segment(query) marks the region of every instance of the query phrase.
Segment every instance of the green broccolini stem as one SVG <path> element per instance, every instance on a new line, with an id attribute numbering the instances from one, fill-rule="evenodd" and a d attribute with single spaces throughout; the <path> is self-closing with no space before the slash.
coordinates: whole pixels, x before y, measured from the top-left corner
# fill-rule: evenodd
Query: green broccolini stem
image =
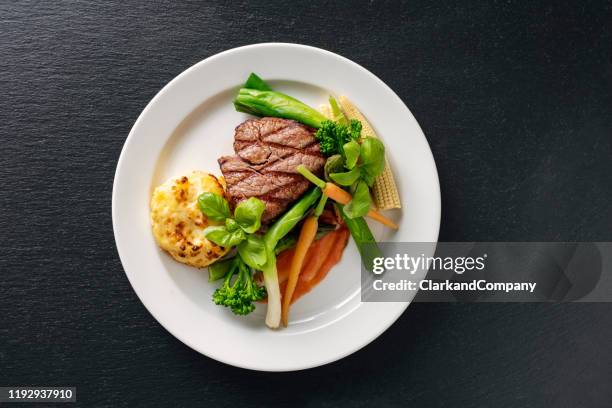
<path id="1" fill-rule="evenodd" d="M 314 211 L 314 215 L 315 217 L 319 217 L 322 213 L 324 209 L 327 202 L 328 196 L 324 194 L 323 193 Z"/>
<path id="2" fill-rule="evenodd" d="M 266 325 L 271 328 L 276 328 L 280 325 L 281 311 L 280 292 L 276 264 L 276 256 L 274 250 L 279 241 L 291 231 L 317 200 L 321 194 L 321 189 L 315 188 L 308 192 L 301 198 L 266 231 L 263 238 L 267 253 L 267 260 L 262 269 L 264 281 L 268 296 L 268 303 L 266 315 Z"/>
<path id="3" fill-rule="evenodd" d="M 324 189 L 326 186 L 326 182 L 318 177 L 310 171 L 303 165 L 299 165 L 296 169 L 301 175 L 321 189 Z"/>
<path id="4" fill-rule="evenodd" d="M 347 119 L 340 108 L 339 104 L 338 103 L 334 97 L 330 95 L 329 100 L 329 102 L 331 107 L 333 118 L 335 121 L 343 125 L 347 125 L 348 124 L 348 120 Z"/>

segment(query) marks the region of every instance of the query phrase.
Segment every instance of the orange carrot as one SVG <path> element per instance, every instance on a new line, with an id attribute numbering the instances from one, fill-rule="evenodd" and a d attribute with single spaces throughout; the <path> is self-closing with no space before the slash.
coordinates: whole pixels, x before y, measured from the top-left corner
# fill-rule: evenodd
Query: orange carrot
<path id="1" fill-rule="evenodd" d="M 337 238 L 337 231 L 328 234 L 324 237 L 317 241 L 317 246 L 313 245 L 311 250 L 308 254 L 308 260 L 302 269 L 301 280 L 305 281 L 309 281 L 314 277 L 332 248 Z"/>
<path id="2" fill-rule="evenodd" d="M 292 298 L 303 263 L 307 252 L 315 238 L 318 226 L 318 215 L 311 215 L 303 223 L 292 260 L 287 285 L 284 293 L 282 307 L 282 321 L 285 327 L 288 325 L 288 314 Z"/>
<path id="3" fill-rule="evenodd" d="M 327 274 L 334 265 L 339 262 L 342 256 L 344 250 L 348 241 L 349 234 L 347 228 L 343 228 L 338 231 L 338 235 L 329 253 L 325 258 L 325 260 L 317 272 L 314 278 L 310 282 L 311 286 L 318 284 Z"/>
<path id="4" fill-rule="evenodd" d="M 302 267 L 302 271 L 306 271 L 311 263 L 319 261 L 319 266 L 322 261 L 321 257 L 326 257 L 325 246 L 329 247 L 329 243 L 333 242 L 336 231 L 332 231 L 321 238 L 314 241 L 311 245 L 307 253 L 304 263 Z M 277 257 L 277 271 L 279 284 L 283 284 L 288 280 L 291 266 L 291 262 L 295 252 L 295 247 L 282 251 Z M 300 279 L 302 279 L 302 274 L 300 274 Z"/>
<path id="5" fill-rule="evenodd" d="M 335 201 L 343 205 L 348 204 L 352 199 L 351 194 L 346 191 L 333 183 L 327 182 L 322 192 L 331 198 Z"/>
<path id="6" fill-rule="evenodd" d="M 324 279 L 333 266 L 341 259 L 343 251 L 348 241 L 349 234 L 347 229 L 343 227 L 327 235 L 334 238 L 329 240 L 333 245 L 327 245 L 329 251 L 324 255 L 314 249 L 314 244 L 309 251 L 307 257 L 314 256 L 321 258 L 323 261 L 317 263 L 318 269 L 314 271 L 311 277 L 307 280 L 305 270 L 300 274 L 297 285 L 292 298 L 291 303 L 292 304 L 317 285 L 320 281 Z"/>
<path id="7" fill-rule="evenodd" d="M 371 209 L 370 209 L 366 215 L 370 218 L 383 224 L 390 228 L 394 229 L 398 229 L 398 225 L 380 213 Z"/>
<path id="8" fill-rule="evenodd" d="M 335 201 L 343 205 L 347 204 L 352 200 L 352 196 L 346 191 L 334 184 L 327 181 L 323 190 L 323 193 L 328 196 Z M 374 210 L 370 209 L 367 214 L 367 216 L 393 229 L 398 229 L 398 225 L 378 212 Z"/>

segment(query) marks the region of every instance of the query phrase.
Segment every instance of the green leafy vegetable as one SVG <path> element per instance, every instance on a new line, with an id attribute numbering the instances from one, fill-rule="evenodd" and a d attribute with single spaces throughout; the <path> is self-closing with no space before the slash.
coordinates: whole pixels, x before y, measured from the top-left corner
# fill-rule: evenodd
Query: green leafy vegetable
<path id="1" fill-rule="evenodd" d="M 352 140 L 345 144 L 344 144 L 343 148 L 345 159 L 345 167 L 348 169 L 353 169 L 357 163 L 358 159 L 359 159 L 360 155 L 361 148 L 359 143 L 354 140 Z"/>
<path id="2" fill-rule="evenodd" d="M 234 218 L 231 217 L 228 203 L 223 196 L 207 192 L 201 194 L 198 198 L 198 204 L 201 211 L 208 217 L 218 222 L 225 221 L 225 225 L 219 226 L 209 226 L 204 231 L 205 237 L 218 245 L 228 248 L 236 246 L 245 240 L 251 234 L 255 233 L 261 226 L 261 218 L 265 208 L 265 204 L 259 199 L 252 197 L 238 204 L 234 212 Z"/>
<path id="3" fill-rule="evenodd" d="M 208 267 L 209 278 L 209 282 L 212 282 L 222 278 L 226 275 L 229 269 L 233 264 L 234 260 L 234 256 L 230 258 L 226 258 L 222 260 L 216 262 L 212 264 Z"/>
<path id="4" fill-rule="evenodd" d="M 265 204 L 259 198 L 252 197 L 239 203 L 236 207 L 234 213 L 234 218 L 237 224 L 247 233 L 251 234 L 259 230 L 261 223 L 261 218 L 265 208 Z"/>
<path id="5" fill-rule="evenodd" d="M 344 171 L 344 160 L 341 155 L 336 154 L 329 157 L 326 161 L 324 168 L 324 176 L 326 181 L 331 181 L 330 174 L 335 173 L 339 173 Z"/>
<path id="6" fill-rule="evenodd" d="M 360 181 L 357 185 L 352 200 L 348 204 L 344 206 L 343 210 L 348 218 L 356 218 L 365 216 L 368 212 L 370 208 L 371 203 L 371 199 L 368 186 L 364 181 Z"/>
<path id="7" fill-rule="evenodd" d="M 355 242 L 361 257 L 363 264 L 367 271 L 372 271 L 374 259 L 383 255 L 375 240 L 367 223 L 363 217 L 352 218 L 348 218 L 344 211 L 343 206 L 336 204 L 343 219 L 350 232 L 352 237 Z"/>
<path id="8" fill-rule="evenodd" d="M 240 256 L 235 257 L 226 261 L 222 267 L 219 267 L 219 272 L 222 268 L 226 270 L 223 284 L 213 293 L 213 302 L 218 305 L 224 306 L 230 308 L 232 312 L 238 315 L 245 315 L 251 313 L 255 308 L 254 302 L 265 298 L 265 289 L 256 285 L 253 279 L 253 275 L 250 269 Z M 232 278 L 236 275 L 236 279 Z"/>
<path id="9" fill-rule="evenodd" d="M 375 178 L 383 172 L 385 164 L 385 149 L 383 143 L 378 139 L 371 137 L 365 137 L 361 143 L 360 156 L 361 165 L 360 166 L 362 170 L 362 176 L 369 186 L 373 185 Z"/>
<path id="10" fill-rule="evenodd" d="M 333 173 L 328 176 L 337 184 L 344 186 L 351 186 L 359 179 L 361 172 L 359 167 L 355 167 L 347 172 L 337 173 Z"/>
<path id="11" fill-rule="evenodd" d="M 198 198 L 198 205 L 203 214 L 207 216 L 210 219 L 216 221 L 222 221 L 226 218 L 230 216 L 229 204 L 222 196 L 210 192 L 206 192 L 201 194 Z"/>
<path id="12" fill-rule="evenodd" d="M 230 232 L 232 232 L 236 230 L 240 227 L 236 221 L 234 219 L 230 218 L 226 218 L 225 223 L 225 225 L 226 229 Z"/>
<path id="13" fill-rule="evenodd" d="M 245 263 L 252 268 L 259 270 L 265 263 L 267 259 L 267 255 L 264 243 L 262 237 L 258 235 L 251 234 L 237 246 L 238 252 Z"/>
<path id="14" fill-rule="evenodd" d="M 326 119 L 321 113 L 298 100 L 282 93 L 268 90 L 241 88 L 234 102 L 235 109 L 240 112 L 248 113 L 257 116 L 266 116 L 277 117 L 296 120 L 309 126 L 316 128 L 320 127 L 322 122 Z"/>
<path id="15" fill-rule="evenodd" d="M 257 75 L 255 73 L 251 73 L 248 78 L 244 86 L 244 88 L 254 89 L 262 91 L 272 91 L 272 88 L 262 79 Z"/>
<path id="16" fill-rule="evenodd" d="M 207 239 L 222 247 L 229 248 L 236 246 L 246 238 L 245 232 L 241 229 L 236 229 L 230 232 L 226 226 L 209 226 L 204 230 L 204 234 Z"/>

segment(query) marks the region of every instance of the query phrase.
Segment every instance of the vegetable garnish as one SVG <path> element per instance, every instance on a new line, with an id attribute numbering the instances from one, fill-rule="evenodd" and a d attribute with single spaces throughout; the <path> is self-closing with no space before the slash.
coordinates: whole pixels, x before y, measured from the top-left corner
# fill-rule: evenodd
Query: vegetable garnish
<path id="1" fill-rule="evenodd" d="M 299 234 L 291 233 L 282 238 L 278 243 L 275 249 L 276 256 L 277 255 L 284 251 L 296 247 L 299 236 Z M 319 240 L 325 236 L 329 233 L 334 231 L 336 227 L 329 225 L 324 225 L 320 224 L 318 229 L 316 233 L 315 240 Z"/>
<path id="2" fill-rule="evenodd" d="M 353 198 L 349 204 L 344 207 L 345 214 L 351 218 L 361 217 L 369 212 L 372 202 L 369 189 L 373 184 L 375 180 L 383 171 L 385 167 L 385 152 L 384 145 L 377 138 L 360 136 L 362 127 L 360 122 L 355 120 L 347 121 L 334 98 L 330 97 L 329 101 L 332 108 L 332 114 L 337 122 L 324 122 L 324 127 L 320 128 L 315 136 L 319 138 L 322 152 L 334 154 L 328 159 L 333 162 L 325 166 L 327 177 L 337 184 L 350 189 L 353 193 Z M 333 131 L 322 132 L 328 124 Z M 337 155 L 344 159 L 341 167 Z M 349 122 L 348 127 L 342 124 Z"/>
<path id="3" fill-rule="evenodd" d="M 264 80 L 254 73 L 251 73 L 245 83 L 244 88 L 260 90 L 261 91 L 272 91 L 272 89 Z"/>
<path id="4" fill-rule="evenodd" d="M 252 268 L 259 269 L 266 261 L 266 253 L 262 237 L 254 234 L 261 226 L 261 217 L 265 209 L 265 204 L 257 198 L 252 197 L 239 203 L 234 210 L 234 218 L 230 216 L 229 205 L 225 198 L 213 193 L 202 193 L 198 199 L 199 208 L 205 215 L 218 221 L 225 221 L 225 225 L 208 227 L 204 230 L 204 234 L 207 239 L 225 248 L 237 247 L 238 251 L 244 262 Z"/>
<path id="5" fill-rule="evenodd" d="M 348 125 L 336 121 L 324 120 L 315 134 L 315 138 L 319 141 L 321 153 L 327 156 L 344 152 L 343 151 L 343 146 L 348 142 L 358 140 L 360 136 L 362 127 L 360 122 L 356 120 L 351 120 Z"/>
<path id="6" fill-rule="evenodd" d="M 292 297 L 296 286 L 299 275 L 303 265 L 306 254 L 316 236 L 318 228 L 318 219 L 322 212 L 327 201 L 327 195 L 322 195 L 317 206 L 311 215 L 306 218 L 302 226 L 292 260 L 288 282 L 284 292 L 282 308 L 282 321 L 285 328 L 288 324 L 288 315 Z"/>
<path id="7" fill-rule="evenodd" d="M 253 275 L 249 267 L 239 255 L 233 258 L 213 264 L 209 269 L 211 275 L 224 273 L 224 279 L 221 287 L 216 290 L 213 295 L 213 302 L 217 305 L 224 306 L 230 308 L 233 313 L 239 315 L 245 315 L 251 313 L 255 308 L 254 302 L 263 299 L 266 293 L 265 288 L 257 286 L 253 280 Z M 236 279 L 232 278 L 237 275 Z"/>
<path id="8" fill-rule="evenodd" d="M 359 251 L 363 264 L 368 271 L 372 271 L 375 258 L 382 256 L 382 254 L 364 218 L 362 217 L 349 219 L 340 207 L 340 213 Z M 337 208 L 342 205 L 336 204 Z"/>
<path id="9" fill-rule="evenodd" d="M 268 295 L 266 319 L 266 325 L 271 328 L 279 328 L 281 317 L 281 301 L 276 264 L 276 257 L 275 248 L 280 240 L 291 231 L 304 216 L 321 195 L 321 190 L 317 187 L 308 192 L 298 201 L 267 230 L 263 238 L 267 257 L 266 263 L 260 269 L 263 273 L 264 282 Z"/>
<path id="10" fill-rule="evenodd" d="M 385 210 L 396 208 L 401 208 L 400 196 L 396 184 L 391 168 L 385 159 L 386 164 L 382 173 L 377 177 L 372 187 L 372 191 L 375 203 L 378 209 Z M 364 116 L 350 100 L 345 96 L 339 96 L 339 103 L 345 115 L 348 119 L 355 119 L 360 121 L 363 127 L 363 132 L 371 137 L 377 137 L 376 133 Z"/>
<path id="11" fill-rule="evenodd" d="M 298 100 L 279 92 L 245 88 L 241 88 L 234 102 L 235 109 L 240 112 L 251 114 L 257 116 L 269 116 L 295 120 L 304 124 L 318 129 L 326 118 L 319 112 Z"/>
<path id="12" fill-rule="evenodd" d="M 336 263 L 340 261 L 344 249 L 348 240 L 348 230 L 344 225 L 320 239 L 314 241 L 308 250 L 290 303 L 293 304 L 303 295 L 308 292 L 322 280 Z M 281 289 L 287 285 L 290 271 L 289 272 L 295 251 L 291 249 L 279 255 L 278 260 L 278 272 Z"/>
<path id="13" fill-rule="evenodd" d="M 323 193 L 333 200 L 343 205 L 347 205 L 354 199 L 351 194 L 334 184 L 320 179 L 315 175 L 303 166 L 298 166 L 297 171 L 318 187 L 322 189 Z M 398 225 L 373 209 L 368 209 L 365 215 L 393 229 L 398 229 Z M 352 217 L 343 210 L 342 213 L 348 218 L 357 218 L 360 216 Z M 362 209 L 358 209 L 358 213 L 364 210 Z"/>
<path id="14" fill-rule="evenodd" d="M 238 255 L 232 258 L 215 263 L 209 267 L 209 282 L 225 277 L 222 286 L 213 293 L 213 302 L 218 305 L 225 306 L 231 309 L 234 314 L 245 315 L 251 313 L 255 307 L 252 302 L 262 299 L 265 295 L 265 289 L 257 286 L 254 282 L 251 268 L 258 269 L 267 262 L 267 254 L 262 237 L 255 234 L 261 226 L 261 217 L 265 209 L 265 204 L 260 200 L 253 197 L 239 203 L 236 207 L 232 219 L 228 203 L 223 196 L 212 193 L 203 193 L 198 198 L 198 205 L 201 211 L 208 217 L 217 221 L 224 221 L 225 225 L 207 227 L 203 232 L 206 238 L 216 244 L 226 248 L 237 247 Z M 232 283 L 234 275 L 238 276 Z"/>

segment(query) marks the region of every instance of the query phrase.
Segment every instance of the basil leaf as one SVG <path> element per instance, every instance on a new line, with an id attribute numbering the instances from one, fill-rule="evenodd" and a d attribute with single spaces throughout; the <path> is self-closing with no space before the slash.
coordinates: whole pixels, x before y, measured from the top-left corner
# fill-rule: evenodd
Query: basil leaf
<path id="1" fill-rule="evenodd" d="M 239 228 L 239 226 L 237 222 L 233 219 L 231 218 L 226 218 L 225 222 L 225 226 L 229 232 L 233 232 Z"/>
<path id="2" fill-rule="evenodd" d="M 243 261 L 252 268 L 260 270 L 267 261 L 267 254 L 264 242 L 260 236 L 251 234 L 247 236 L 246 240 L 242 241 L 238 246 L 238 252 Z"/>
<path id="3" fill-rule="evenodd" d="M 265 209 L 265 205 L 264 202 L 254 197 L 252 197 L 239 203 L 234 212 L 234 218 L 238 225 L 247 233 L 254 233 L 261 227 L 261 217 Z"/>
<path id="4" fill-rule="evenodd" d="M 343 186 L 350 186 L 358 180 L 360 176 L 361 172 L 359 167 L 354 167 L 353 169 L 347 172 L 339 173 L 334 173 L 330 174 L 330 178 L 336 183 Z"/>
<path id="5" fill-rule="evenodd" d="M 353 169 L 357 163 L 357 161 L 360 155 L 360 144 L 353 140 L 343 145 L 343 149 L 345 157 L 345 164 L 344 164 L 347 169 Z"/>
<path id="6" fill-rule="evenodd" d="M 371 187 L 374 184 L 376 177 L 371 175 L 372 174 L 368 173 L 367 169 L 362 168 L 361 174 L 361 178 L 367 185 Z"/>
<path id="7" fill-rule="evenodd" d="M 225 198 L 217 194 L 206 192 L 201 194 L 198 198 L 198 205 L 203 214 L 207 216 L 210 219 L 216 221 L 222 221 L 230 216 L 229 205 Z"/>
<path id="8" fill-rule="evenodd" d="M 373 179 L 383 172 L 385 165 L 385 149 L 383 143 L 378 139 L 371 137 L 367 137 L 362 140 L 360 154 L 362 172 L 368 174 L 370 180 L 373 182 Z"/>
<path id="9" fill-rule="evenodd" d="M 207 239 L 222 247 L 229 248 L 236 246 L 246 238 L 246 235 L 242 229 L 237 229 L 231 232 L 224 226 L 209 226 L 204 230 L 204 234 Z"/>
<path id="10" fill-rule="evenodd" d="M 353 195 L 353 199 L 346 205 L 344 206 L 343 210 L 346 216 L 351 219 L 361 217 L 367 214 L 370 208 L 371 204 L 371 199 L 368 186 L 365 182 L 361 181 L 357 184 L 357 187 Z"/>

